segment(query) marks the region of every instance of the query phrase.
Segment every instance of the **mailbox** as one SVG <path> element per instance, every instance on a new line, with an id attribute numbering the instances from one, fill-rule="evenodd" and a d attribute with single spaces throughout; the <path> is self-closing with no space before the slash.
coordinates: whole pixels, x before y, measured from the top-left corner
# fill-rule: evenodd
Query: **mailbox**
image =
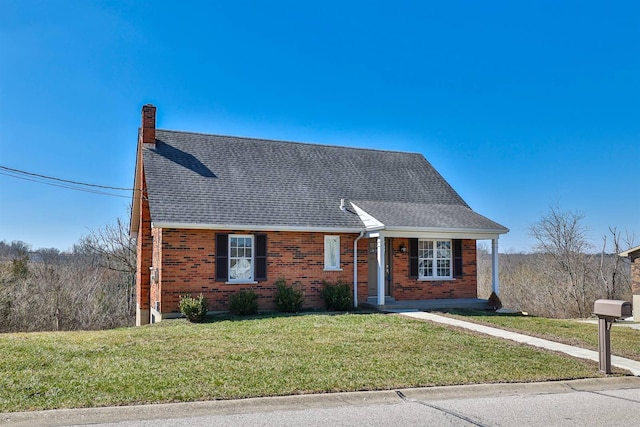
<path id="1" fill-rule="evenodd" d="M 601 371 L 607 374 L 611 374 L 611 357 L 610 330 L 613 323 L 616 319 L 628 317 L 632 315 L 632 306 L 630 302 L 619 300 L 615 300 L 599 299 L 594 302 L 594 308 L 593 313 L 598 317 L 599 365 Z"/>
<path id="2" fill-rule="evenodd" d="M 599 299 L 594 302 L 594 308 L 593 312 L 596 316 L 600 317 L 617 318 L 624 318 L 632 316 L 632 307 L 631 303 L 626 301 L 620 300 L 615 300 Z"/>

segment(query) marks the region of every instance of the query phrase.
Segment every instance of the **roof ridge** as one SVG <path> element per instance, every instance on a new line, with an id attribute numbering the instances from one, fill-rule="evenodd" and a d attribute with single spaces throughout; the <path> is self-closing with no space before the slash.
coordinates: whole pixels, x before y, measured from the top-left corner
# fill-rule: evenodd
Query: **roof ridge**
<path id="1" fill-rule="evenodd" d="M 292 141 L 277 139 L 242 136 L 233 135 L 215 134 L 191 131 L 182 131 L 166 129 L 156 129 L 156 132 L 167 132 L 179 134 L 185 134 L 207 136 L 240 139 L 244 140 L 261 141 L 300 145 L 324 147 L 355 150 L 377 152 L 383 152 L 403 154 L 414 155 L 424 157 L 423 153 L 415 152 L 394 150 L 369 148 L 365 147 L 358 147 L 330 144 L 326 144 L 314 142 L 308 142 Z"/>

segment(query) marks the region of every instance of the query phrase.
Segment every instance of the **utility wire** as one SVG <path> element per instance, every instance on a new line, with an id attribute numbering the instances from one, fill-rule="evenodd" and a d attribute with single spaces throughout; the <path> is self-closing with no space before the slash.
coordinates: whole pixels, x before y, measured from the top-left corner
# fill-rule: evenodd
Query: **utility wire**
<path id="1" fill-rule="evenodd" d="M 8 173 L 0 172 L 0 175 L 3 175 L 15 178 L 42 184 L 68 189 L 90 193 L 109 196 L 125 198 L 129 198 L 129 196 L 120 195 L 97 190 L 94 190 L 86 188 L 76 187 L 69 185 L 51 183 L 25 177 L 20 176 L 12 175 Z"/>
<path id="2" fill-rule="evenodd" d="M 27 175 L 62 182 L 78 185 L 108 189 L 114 190 L 129 191 L 133 191 L 133 188 L 127 188 L 108 186 L 93 184 L 86 183 L 75 181 L 58 178 L 34 173 L 11 168 L 0 165 L 0 169 L 19 174 Z"/>
<path id="3" fill-rule="evenodd" d="M 90 193 L 115 197 L 130 198 L 129 196 L 111 193 L 95 189 L 107 189 L 123 191 L 133 191 L 133 189 L 92 184 L 69 180 L 43 175 L 6 167 L 0 165 L 0 175 L 2 175 L 24 180 L 47 185 L 68 189 Z M 51 180 L 61 183 L 49 182 L 44 180 Z"/>

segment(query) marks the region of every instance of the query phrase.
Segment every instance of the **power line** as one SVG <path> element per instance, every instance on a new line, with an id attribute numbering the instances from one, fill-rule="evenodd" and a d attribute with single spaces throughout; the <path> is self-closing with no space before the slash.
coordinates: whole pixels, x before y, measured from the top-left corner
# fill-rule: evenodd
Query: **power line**
<path id="1" fill-rule="evenodd" d="M 115 197 L 130 198 L 130 196 L 121 195 L 95 189 L 106 189 L 122 191 L 134 191 L 130 188 L 127 188 L 99 185 L 64 179 L 39 174 L 6 167 L 0 165 L 0 170 L 4 170 L 6 172 L 0 172 L 0 175 L 2 175 L 33 182 L 72 190 Z M 47 182 L 46 180 L 56 181 L 54 182 Z"/>
<path id="2" fill-rule="evenodd" d="M 100 188 L 115 190 L 128 191 L 133 191 L 133 188 L 127 188 L 108 186 L 93 184 L 86 183 L 70 180 L 53 177 L 20 170 L 7 167 L 0 165 L 0 169 L 15 173 L 26 175 L 33 176 L 45 179 L 53 180 L 77 185 Z"/>
<path id="3" fill-rule="evenodd" d="M 120 195 L 118 194 L 109 193 L 97 190 L 93 190 L 85 188 L 75 187 L 68 185 L 51 183 L 25 177 L 12 175 L 8 173 L 0 172 L 0 175 L 8 176 L 14 178 L 20 179 L 37 183 L 68 189 L 96 194 L 116 197 L 129 198 L 129 196 Z"/>

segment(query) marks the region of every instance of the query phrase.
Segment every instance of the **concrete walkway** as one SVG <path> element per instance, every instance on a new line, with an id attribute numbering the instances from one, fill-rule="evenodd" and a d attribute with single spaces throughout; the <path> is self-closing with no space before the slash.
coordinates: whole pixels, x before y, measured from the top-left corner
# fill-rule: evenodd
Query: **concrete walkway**
<path id="1" fill-rule="evenodd" d="M 425 312 L 410 311 L 406 312 L 397 311 L 396 314 L 411 318 L 454 326 L 501 338 L 529 345 L 546 349 L 565 353 L 575 357 L 586 359 L 599 362 L 599 356 L 598 352 L 534 337 L 522 334 L 491 327 Z M 613 366 L 630 371 L 635 376 L 640 376 L 640 362 L 622 357 L 611 355 L 611 362 Z"/>
<path id="2" fill-rule="evenodd" d="M 636 425 L 640 401 L 640 377 L 613 377 L 531 383 L 507 383 L 464 385 L 340 393 L 331 393 L 146 405 L 0 413 L 0 427 L 42 427 L 75 426 L 129 427 L 218 426 L 351 426 L 355 425 L 380 426 L 422 425 L 477 426 L 569 426 Z"/>

